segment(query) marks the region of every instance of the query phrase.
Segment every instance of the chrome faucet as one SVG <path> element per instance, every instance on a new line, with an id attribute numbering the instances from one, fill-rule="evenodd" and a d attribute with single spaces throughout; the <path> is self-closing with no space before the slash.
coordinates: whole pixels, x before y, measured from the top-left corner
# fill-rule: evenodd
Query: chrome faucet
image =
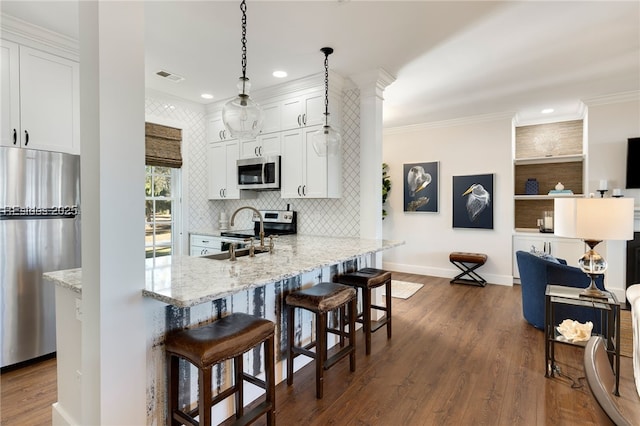
<path id="1" fill-rule="evenodd" d="M 248 206 L 244 206 L 235 210 L 231 216 L 229 224 L 234 227 L 234 220 L 236 215 L 240 210 L 247 209 L 254 211 L 260 219 L 260 229 L 259 234 L 260 240 L 260 244 L 259 249 L 265 249 L 264 240 L 264 220 L 260 212 L 256 209 L 252 207 Z"/>

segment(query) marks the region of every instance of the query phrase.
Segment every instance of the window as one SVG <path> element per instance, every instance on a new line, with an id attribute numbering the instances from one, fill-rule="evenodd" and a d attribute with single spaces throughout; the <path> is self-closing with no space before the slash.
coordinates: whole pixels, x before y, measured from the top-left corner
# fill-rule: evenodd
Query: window
<path id="1" fill-rule="evenodd" d="M 179 231 L 177 230 L 180 196 L 180 169 L 146 165 L 145 198 L 145 246 L 146 258 L 152 258 L 169 255 L 176 251 L 175 246 L 178 242 Z"/>
<path id="2" fill-rule="evenodd" d="M 145 161 L 146 167 L 145 198 L 145 246 L 146 258 L 153 258 L 175 254 L 180 254 L 180 241 L 179 237 L 181 233 L 179 229 L 180 219 L 181 186 L 180 182 L 182 162 L 181 150 L 182 130 L 177 127 L 170 127 L 154 123 L 145 122 Z"/>

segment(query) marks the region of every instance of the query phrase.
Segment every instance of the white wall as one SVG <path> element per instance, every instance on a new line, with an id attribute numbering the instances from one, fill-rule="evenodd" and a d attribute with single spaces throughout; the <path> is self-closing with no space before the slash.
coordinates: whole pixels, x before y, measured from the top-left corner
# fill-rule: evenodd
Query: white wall
<path id="1" fill-rule="evenodd" d="M 640 137 L 640 91 L 627 94 L 587 101 L 588 109 L 588 132 L 589 150 L 588 167 L 589 173 L 588 188 L 589 192 L 596 192 L 600 179 L 607 179 L 610 191 L 614 188 L 621 188 L 624 196 L 633 197 L 635 201 L 636 215 L 640 204 L 640 189 L 625 189 L 626 171 L 626 159 L 627 139 L 633 137 Z M 623 301 L 626 288 L 626 241 L 607 241 L 606 246 L 606 253 L 601 252 L 609 264 L 605 279 L 606 288 L 616 292 L 619 300 Z M 636 219 L 636 232 L 640 230 Z"/>
<path id="2" fill-rule="evenodd" d="M 101 425 L 146 424 L 145 374 L 146 351 L 144 299 L 141 292 L 144 284 L 144 200 L 141 189 L 144 183 L 144 94 L 144 5 L 140 2 L 80 2 L 80 54 L 82 61 L 80 69 L 81 131 L 82 267 L 83 271 L 82 372 L 81 379 L 82 399 L 82 425 Z"/>
<path id="3" fill-rule="evenodd" d="M 477 271 L 490 283 L 512 285 L 512 243 L 513 221 L 512 116 L 505 115 L 447 122 L 387 130 L 384 135 L 383 146 L 383 161 L 389 164 L 389 172 L 392 183 L 392 189 L 385 205 L 388 215 L 383 222 L 383 238 L 406 241 L 405 245 L 384 253 L 383 262 L 385 269 L 451 278 L 459 272 L 449 261 L 449 253 L 454 251 L 481 252 L 488 255 L 488 262 Z M 452 228 L 452 177 L 465 175 L 494 173 L 494 230 Z M 403 163 L 439 161 L 439 213 L 409 213 L 403 211 Z"/>

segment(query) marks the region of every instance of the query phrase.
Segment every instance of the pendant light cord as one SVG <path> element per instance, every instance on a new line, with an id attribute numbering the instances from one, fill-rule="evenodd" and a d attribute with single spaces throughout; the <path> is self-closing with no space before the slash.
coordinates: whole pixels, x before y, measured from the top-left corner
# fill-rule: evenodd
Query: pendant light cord
<path id="1" fill-rule="evenodd" d="M 325 126 L 328 126 L 328 120 L 329 114 L 328 110 L 329 100 L 329 85 L 328 62 L 328 56 L 334 50 L 329 51 L 330 48 L 324 48 L 323 51 L 325 54 L 325 59 L 324 63 L 325 69 Z"/>
<path id="2" fill-rule="evenodd" d="M 246 12 L 247 8 L 245 0 L 241 0 L 240 9 L 242 12 L 242 36 L 241 40 L 242 46 L 242 57 L 241 62 L 242 70 L 243 88 L 242 93 L 245 93 L 244 87 L 244 83 L 246 80 L 247 52 L 246 41 L 247 43 L 246 35 L 247 19 Z"/>

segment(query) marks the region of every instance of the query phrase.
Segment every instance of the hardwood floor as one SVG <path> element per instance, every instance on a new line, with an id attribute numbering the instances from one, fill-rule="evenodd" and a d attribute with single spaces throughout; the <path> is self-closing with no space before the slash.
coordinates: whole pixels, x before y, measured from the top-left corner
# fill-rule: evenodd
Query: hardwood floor
<path id="1" fill-rule="evenodd" d="M 13 369 L 3 372 L 0 378 L 1 397 L 0 402 L 0 425 L 5 426 L 28 426 L 51 425 L 52 419 L 52 405 L 57 399 L 56 358 L 51 358 L 17 369 Z"/>
<path id="2" fill-rule="evenodd" d="M 583 349 L 558 344 L 557 357 L 563 377 L 544 378 L 544 341 L 542 332 L 527 324 L 522 317 L 520 287 L 489 285 L 483 288 L 463 285 L 450 285 L 447 279 L 400 273 L 394 273 L 394 279 L 424 283 L 424 287 L 408 300 L 393 299 L 393 337 L 388 341 L 383 330 L 373 334 L 371 356 L 364 356 L 364 343 L 360 332 L 356 372 L 351 374 L 345 359 L 325 372 L 325 391 L 323 400 L 315 399 L 314 370 L 312 363 L 295 373 L 293 386 L 287 387 L 285 381 L 277 386 L 277 423 L 281 425 L 458 425 L 606 425 L 612 424 L 598 406 L 583 378 Z M 2 425 L 38 425 L 51 423 L 51 403 L 55 401 L 55 361 L 51 360 L 26 369 L 2 374 Z M 634 386 L 631 358 L 622 357 L 620 402 L 640 413 L 640 402 Z"/>

